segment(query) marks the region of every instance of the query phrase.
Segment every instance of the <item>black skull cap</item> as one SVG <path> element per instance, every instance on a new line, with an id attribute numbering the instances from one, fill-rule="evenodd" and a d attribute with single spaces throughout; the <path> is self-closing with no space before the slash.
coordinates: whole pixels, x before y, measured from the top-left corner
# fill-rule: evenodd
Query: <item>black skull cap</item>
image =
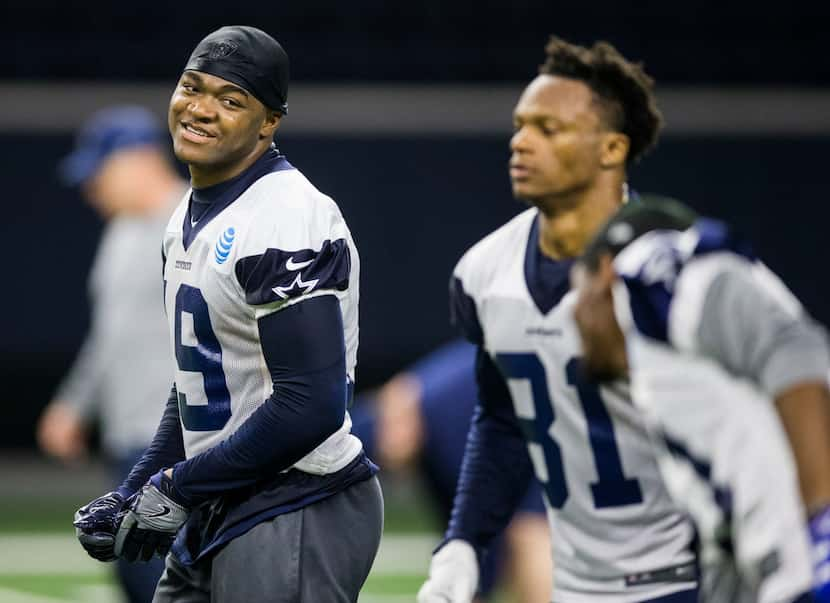
<path id="1" fill-rule="evenodd" d="M 207 35 L 194 49 L 183 71 L 193 70 L 216 76 L 238 85 L 253 95 L 267 107 L 283 114 L 287 114 L 287 93 L 289 74 L 289 62 L 288 55 L 282 47 L 272 36 L 257 28 L 249 26 L 225 26 Z"/>

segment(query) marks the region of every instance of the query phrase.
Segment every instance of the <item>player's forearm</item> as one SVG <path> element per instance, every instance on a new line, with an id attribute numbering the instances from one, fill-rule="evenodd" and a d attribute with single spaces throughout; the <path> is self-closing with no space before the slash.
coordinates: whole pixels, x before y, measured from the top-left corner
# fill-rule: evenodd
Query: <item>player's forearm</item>
<path id="1" fill-rule="evenodd" d="M 133 468 L 127 478 L 118 490 L 123 496 L 128 497 L 138 490 L 152 475 L 163 468 L 172 466 L 183 459 L 185 455 L 180 423 L 178 405 L 178 393 L 174 384 L 155 435 L 150 445 Z"/>
<path id="2" fill-rule="evenodd" d="M 339 365 L 333 365 L 317 373 L 300 377 L 292 382 L 275 385 L 274 393 L 227 440 L 175 466 L 173 473 L 174 486 L 183 501 L 191 505 L 236 489 L 252 485 L 291 466 L 313 450 L 341 427 L 345 416 L 347 392 L 343 359 Z"/>
<path id="3" fill-rule="evenodd" d="M 231 436 L 217 445 L 177 465 L 173 474 L 173 483 L 184 500 L 191 504 L 256 482 L 290 467 L 317 447 L 342 426 L 345 415 L 348 394 L 342 317 L 337 297 L 332 294 L 308 299 L 262 318 L 258 322 L 262 352 L 273 381 L 273 394 L 257 408 Z"/>
<path id="4" fill-rule="evenodd" d="M 781 392 L 775 399 L 775 404 L 791 445 L 798 472 L 802 497 L 808 512 L 812 513 L 830 504 L 830 394 L 825 380 L 796 384 Z"/>
<path id="5" fill-rule="evenodd" d="M 527 489 L 532 472 L 524 438 L 517 423 L 510 394 L 504 379 L 487 352 L 479 347 L 476 360 L 476 376 L 480 402 L 477 406 L 470 427 L 451 517 L 446 535 L 447 539 L 460 538 L 472 543 L 480 553 L 507 524 Z"/>
<path id="6" fill-rule="evenodd" d="M 493 538 L 505 528 L 528 487 L 532 471 L 524 439 L 516 427 L 497 418 L 484 414 L 481 408 L 477 408 L 468 438 L 452 511 L 445 540 L 459 538 L 470 542 L 480 553 L 489 545 Z"/>

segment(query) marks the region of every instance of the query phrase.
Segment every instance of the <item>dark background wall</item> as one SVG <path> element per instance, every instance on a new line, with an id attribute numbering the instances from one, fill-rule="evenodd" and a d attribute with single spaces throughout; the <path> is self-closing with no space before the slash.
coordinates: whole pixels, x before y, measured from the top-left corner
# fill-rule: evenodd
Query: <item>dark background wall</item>
<path id="1" fill-rule="evenodd" d="M 224 24 L 255 24 L 281 39 L 291 55 L 295 76 L 301 79 L 433 81 L 525 79 L 540 61 L 540 46 L 551 32 L 582 43 L 603 37 L 616 43 L 628 55 L 645 58 L 651 71 L 662 81 L 736 83 L 764 81 L 810 83 L 827 82 L 830 66 L 826 54 L 826 35 L 830 4 L 800 0 L 774 5 L 744 1 L 687 0 L 683 2 L 599 0 L 580 2 L 554 0 L 426 0 L 403 2 L 383 0 L 292 0 L 229 3 L 225 1 L 131 3 L 96 0 L 69 2 L 6 3 L 0 7 L 0 28 L 4 46 L 0 56 L 0 77 L 114 78 L 119 79 L 174 77 L 195 43 L 207 32 Z"/>
<path id="2" fill-rule="evenodd" d="M 87 324 L 86 277 L 101 224 L 74 192 L 60 188 L 54 175 L 55 162 L 71 147 L 71 131 L 86 113 L 65 104 L 69 88 L 80 80 L 92 92 L 114 82 L 171 86 L 191 48 L 207 31 L 226 23 L 250 23 L 277 35 L 291 54 L 294 80 L 303 83 L 388 85 L 403 82 L 453 86 L 515 84 L 517 90 L 533 76 L 550 32 L 581 43 L 607 37 L 629 56 L 643 60 L 661 85 L 692 92 L 705 86 L 712 100 L 723 90 L 749 90 L 749 96 L 795 90 L 794 96 L 830 90 L 830 53 L 825 52 L 829 5 L 793 2 L 768 13 L 757 3 L 595 1 L 590 3 L 515 1 L 429 0 L 418 3 L 318 0 L 253 3 L 230 8 L 226 2 L 125 4 L 96 0 L 88 2 L 6 3 L 0 7 L 0 92 L 35 81 L 55 87 L 38 93 L 39 104 L 21 108 L 7 95 L 0 104 L 0 172 L 2 179 L 4 275 L 0 309 L 0 375 L 4 393 L 0 446 L 31 446 L 34 421 L 79 346 Z M 288 128 L 279 141 L 283 151 L 319 188 L 339 201 L 359 245 L 363 267 L 359 386 L 372 386 L 451 335 L 446 316 L 448 274 L 465 248 L 523 208 L 510 197 L 506 168 L 508 132 L 498 128 L 430 128 L 429 133 L 373 132 L 371 114 L 352 133 Z M 779 98 L 776 111 L 767 113 L 761 102 L 749 127 L 730 128 L 729 118 L 697 131 L 692 120 L 667 136 L 657 150 L 630 173 L 634 188 L 676 196 L 706 213 L 731 220 L 754 241 L 759 252 L 824 323 L 830 322 L 825 233 L 830 220 L 825 183 L 826 159 L 830 151 L 830 119 L 818 128 Z M 675 124 L 692 108 L 706 118 L 707 107 L 677 104 Z M 495 119 L 509 128 L 509 109 Z M 420 119 L 415 98 L 410 120 Z M 774 127 L 781 116 L 790 125 Z"/>
<path id="3" fill-rule="evenodd" d="M 360 386 L 371 386 L 453 334 L 447 322 L 447 281 L 453 265 L 468 246 L 523 208 L 510 196 L 506 170 L 506 140 L 487 138 L 374 139 L 286 138 L 281 149 L 319 188 L 339 201 L 360 249 L 362 265 L 361 338 L 358 372 Z M 0 160 L 4 173 L 2 240 L 6 251 L 4 293 L 0 298 L 0 316 L 4 316 L 0 353 L 0 379 L 4 385 L 5 409 L 1 430 L 3 445 L 25 445 L 31 443 L 31 424 L 78 347 L 86 325 L 86 276 L 100 227 L 97 217 L 70 191 L 59 189 L 51 168 L 72 142 L 68 136 L 16 136 L 0 136 Z M 731 220 L 754 241 L 762 257 L 782 276 L 818 319 L 830 323 L 830 284 L 823 271 L 827 245 L 824 233 L 830 217 L 824 186 L 824 167 L 830 139 L 671 139 L 633 170 L 630 181 L 638 189 L 677 196 L 706 213 Z"/>

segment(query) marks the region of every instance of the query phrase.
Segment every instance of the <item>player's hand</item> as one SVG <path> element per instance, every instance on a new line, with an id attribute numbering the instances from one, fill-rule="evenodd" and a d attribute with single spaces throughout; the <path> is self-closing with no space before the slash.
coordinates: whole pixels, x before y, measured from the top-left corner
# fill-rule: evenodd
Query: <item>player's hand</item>
<path id="1" fill-rule="evenodd" d="M 115 538 L 125 501 L 124 497 L 117 492 L 109 492 L 80 508 L 75 514 L 73 525 L 75 526 L 77 538 L 89 555 L 98 560 L 106 562 L 113 561 L 117 558 L 114 548 Z"/>
<path id="2" fill-rule="evenodd" d="M 84 458 L 87 453 L 87 432 L 82 418 L 75 409 L 65 402 L 55 400 L 48 405 L 38 421 L 37 432 L 37 440 L 40 447 L 44 452 L 66 463 L 74 463 Z"/>
<path id="3" fill-rule="evenodd" d="M 163 558 L 170 549 L 178 531 L 185 522 L 189 514 L 189 509 L 175 500 L 171 479 L 163 472 L 158 472 L 151 479 L 131 501 L 116 534 L 114 554 L 129 561 L 148 561 L 155 555 Z"/>
<path id="4" fill-rule="evenodd" d="M 813 569 L 813 592 L 817 603 L 830 603 L 830 505 L 813 515 L 809 523 L 809 527 L 812 545 Z"/>
<path id="5" fill-rule="evenodd" d="M 471 603 L 476 593 L 479 577 L 479 571 L 477 557 L 475 551 L 471 545 L 465 541 L 456 539 L 448 542 L 434 554 L 431 561 L 428 580 L 423 584 L 417 596 L 417 603 Z"/>

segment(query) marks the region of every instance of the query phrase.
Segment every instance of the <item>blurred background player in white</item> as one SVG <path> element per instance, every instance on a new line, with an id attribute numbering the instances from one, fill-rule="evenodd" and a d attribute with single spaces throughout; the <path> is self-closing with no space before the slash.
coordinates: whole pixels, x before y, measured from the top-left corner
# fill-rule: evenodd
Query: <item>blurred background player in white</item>
<path id="1" fill-rule="evenodd" d="M 604 41 L 587 48 L 552 38 L 538 76 L 526 87 L 514 110 L 510 170 L 514 196 L 534 205 L 472 247 L 456 266 L 450 285 L 452 322 L 478 347 L 476 367 L 480 398 L 470 430 L 452 515 L 444 540 L 432 559 L 429 578 L 419 593 L 420 603 L 470 603 L 478 581 L 480 558 L 511 517 L 535 470 L 546 496 L 553 547 L 553 600 L 568 603 L 631 602 L 693 603 L 698 599 L 692 524 L 670 497 L 660 478 L 656 457 L 644 424 L 624 392 L 601 387 L 582 377 L 580 340 L 571 314 L 575 296 L 569 293 L 569 270 L 595 233 L 626 199 L 626 168 L 655 144 L 661 123 L 650 76 Z"/>
<path id="2" fill-rule="evenodd" d="M 449 519 L 465 446 L 464 435 L 469 428 L 477 397 L 474 370 L 476 347 L 461 338 L 439 347 L 396 375 L 375 392 L 357 397 L 351 413 L 354 434 L 360 437 L 369 456 L 376 459 L 385 472 L 416 470 L 424 482 L 444 525 Z M 550 536 L 539 481 L 534 479 L 503 534 L 496 539 L 482 563 L 477 600 L 486 601 L 497 591 L 516 603 L 541 603 L 549 600 L 552 569 Z"/>
<path id="3" fill-rule="evenodd" d="M 112 469 L 112 482 L 119 485 L 151 440 L 161 413 L 147 408 L 147 401 L 162 399 L 168 391 L 173 372 L 163 308 L 159 262 L 162 234 L 172 211 L 183 195 L 187 185 L 173 170 L 161 124 L 148 110 L 135 106 L 117 106 L 100 111 L 89 118 L 78 133 L 74 150 L 60 165 L 59 175 L 68 186 L 78 187 L 85 200 L 107 221 L 89 278 L 91 326 L 79 354 L 40 419 L 37 434 L 41 450 L 69 464 L 82 459 L 87 452 L 90 429 L 95 420 L 99 421 L 103 450 Z M 145 566 L 118 562 L 119 579 L 131 603 L 149 603 L 163 566 L 158 559 Z"/>
<path id="4" fill-rule="evenodd" d="M 601 231 L 573 272 L 579 294 L 575 315 L 584 343 L 586 370 L 595 378 L 608 381 L 630 376 L 633 400 L 654 424 L 656 439 L 666 447 L 660 465 L 672 494 L 692 512 L 703 545 L 701 590 L 704 601 L 770 603 L 813 600 L 810 593 L 815 560 L 815 588 L 818 601 L 828 601 L 828 575 L 827 521 L 830 514 L 830 397 L 825 378 L 830 362 L 827 337 L 778 278 L 757 261 L 749 247 L 722 222 L 699 218 L 684 206 L 666 199 L 626 206 Z M 815 540 L 812 556 L 808 538 L 810 530 Z M 812 517 L 808 531 L 807 512 Z"/>

